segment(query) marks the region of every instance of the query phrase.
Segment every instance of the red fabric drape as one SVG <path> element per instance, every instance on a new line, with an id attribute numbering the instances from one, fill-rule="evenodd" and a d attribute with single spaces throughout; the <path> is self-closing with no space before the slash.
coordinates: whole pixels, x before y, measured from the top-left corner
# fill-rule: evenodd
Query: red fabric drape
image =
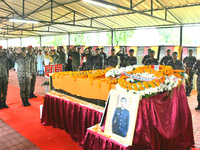
<path id="1" fill-rule="evenodd" d="M 73 140 L 77 142 L 81 145 L 84 143 L 84 139 L 87 128 L 92 126 L 100 122 L 102 114 L 103 113 L 96 110 L 87 107 L 58 97 L 47 94 L 46 93 L 43 108 L 42 120 L 41 121 L 42 125 L 46 125 L 50 126 L 51 124 L 54 128 L 58 128 L 63 129 L 68 133 L 69 133 Z"/>
<path id="2" fill-rule="evenodd" d="M 92 131 L 88 130 L 86 134 L 85 139 L 84 150 L 144 150 L 148 149 L 155 150 L 185 150 L 186 148 L 194 146 L 194 142 L 192 122 L 191 113 L 188 104 L 186 95 L 183 86 L 181 86 L 179 91 L 177 87 L 173 91 L 173 97 L 167 96 L 167 92 L 153 96 L 147 99 L 142 99 L 140 102 L 138 112 L 134 136 L 133 145 L 132 147 L 125 148 L 125 147 L 111 140 Z"/>

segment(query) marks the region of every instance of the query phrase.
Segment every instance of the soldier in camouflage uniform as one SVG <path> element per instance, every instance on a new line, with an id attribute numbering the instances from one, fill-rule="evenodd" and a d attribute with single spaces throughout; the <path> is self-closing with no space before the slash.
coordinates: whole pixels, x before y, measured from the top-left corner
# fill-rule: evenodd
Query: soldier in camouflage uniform
<path id="1" fill-rule="evenodd" d="M 86 70 L 93 70 L 93 61 L 92 57 L 93 59 L 93 54 L 92 47 L 87 47 L 89 48 L 86 48 L 82 55 L 84 57 L 85 55 L 86 59 Z"/>
<path id="2" fill-rule="evenodd" d="M 62 69 L 63 71 L 66 65 L 66 55 L 64 51 L 64 47 L 62 46 L 60 46 L 60 51 L 58 51 L 58 55 L 59 53 L 58 58 L 58 62 L 56 63 L 61 64 L 63 65 L 63 69 Z"/>
<path id="3" fill-rule="evenodd" d="M 31 59 L 31 69 L 30 67 L 31 71 L 30 69 L 31 73 L 32 79 L 31 78 L 30 89 L 29 98 L 35 98 L 38 96 L 34 95 L 35 85 L 36 79 L 37 67 L 36 69 L 37 65 L 37 58 L 35 54 L 33 53 L 33 49 L 31 45 L 29 47 L 28 45 L 27 51 L 28 49 L 27 57 L 30 57 Z"/>
<path id="4" fill-rule="evenodd" d="M 172 59 L 172 56 L 170 56 L 171 49 L 167 49 L 167 56 L 164 56 L 161 60 L 160 65 L 166 65 L 168 61 Z"/>
<path id="5" fill-rule="evenodd" d="M 130 66 L 138 64 L 137 63 L 137 59 L 134 55 L 133 57 L 134 53 L 134 49 L 130 49 L 129 51 L 129 55 L 131 56 L 129 56 L 125 59 L 123 67 L 124 66 L 125 67 L 126 66 Z"/>
<path id="6" fill-rule="evenodd" d="M 107 55 L 104 51 L 104 47 L 102 47 L 101 50 L 100 54 L 103 56 L 104 60 L 104 64 L 103 68 L 105 68 L 105 64 L 107 59 Z"/>
<path id="7" fill-rule="evenodd" d="M 145 62 L 145 65 L 158 65 L 159 64 L 158 60 L 154 58 L 155 52 L 156 51 L 151 50 L 150 54 L 150 58 L 147 58 Z"/>
<path id="8" fill-rule="evenodd" d="M 126 67 L 122 65 L 125 65 L 124 60 L 128 57 L 128 53 L 127 55 L 126 51 L 124 47 L 122 50 L 120 48 L 119 52 L 116 53 L 116 55 L 120 57 L 120 67 Z M 121 54 L 121 52 L 122 52 L 122 53 Z"/>
<path id="9" fill-rule="evenodd" d="M 174 59 L 168 61 L 167 64 L 167 65 L 172 67 L 175 71 L 177 69 L 180 70 L 184 70 L 184 68 L 182 62 L 179 60 L 177 60 L 178 54 L 177 52 L 173 52 L 172 54 L 172 58 Z"/>
<path id="10" fill-rule="evenodd" d="M 31 75 L 31 57 L 26 56 L 26 52 L 24 47 L 18 50 L 17 50 L 9 55 L 9 58 L 16 61 L 15 62 L 18 64 L 17 72 L 18 78 L 20 89 L 20 94 L 22 101 L 22 105 L 26 107 L 31 105 L 28 100 L 29 96 L 30 89 Z"/>
<path id="11" fill-rule="evenodd" d="M 142 64 L 145 64 L 147 59 L 150 58 L 150 54 L 152 49 L 150 47 L 148 50 L 148 55 L 145 55 L 142 61 Z"/>
<path id="12" fill-rule="evenodd" d="M 3 52 L 2 47 L 1 45 L 0 48 L 0 109 L 5 108 L 9 108 L 9 107 L 6 103 L 7 90 L 8 84 L 8 75 L 9 67 L 8 62 L 7 53 Z"/>
<path id="13" fill-rule="evenodd" d="M 189 84 L 187 80 L 186 81 L 186 95 L 189 96 L 190 96 L 192 88 L 193 88 L 193 81 L 194 71 L 193 73 L 192 68 L 196 61 L 196 57 L 192 56 L 193 52 L 193 50 L 191 49 L 189 49 L 189 56 L 186 56 L 183 60 L 183 64 L 185 64 L 186 73 L 188 74 L 189 78 Z"/>
<path id="14" fill-rule="evenodd" d="M 69 50 L 68 55 L 71 55 L 72 59 L 72 70 L 74 71 L 78 71 L 81 67 L 81 55 L 79 51 L 78 53 L 77 46 L 75 46 L 74 45 L 73 50 Z"/>
<path id="15" fill-rule="evenodd" d="M 103 69 L 104 65 L 104 59 L 102 55 L 100 54 L 100 50 L 98 47 L 96 50 L 96 55 L 93 56 L 93 66 L 94 70 L 101 69 Z"/>
<path id="16" fill-rule="evenodd" d="M 194 109 L 199 110 L 200 110 L 200 60 L 197 60 L 192 69 L 193 72 L 197 75 L 197 79 L 196 83 L 197 87 L 197 98 L 198 104 L 196 108 Z"/>
<path id="17" fill-rule="evenodd" d="M 108 57 L 107 62 L 106 61 L 107 67 L 111 68 L 109 67 L 116 67 L 118 65 L 119 61 L 119 59 L 117 55 L 115 55 L 115 49 L 112 49 L 111 52 L 111 56 Z"/>

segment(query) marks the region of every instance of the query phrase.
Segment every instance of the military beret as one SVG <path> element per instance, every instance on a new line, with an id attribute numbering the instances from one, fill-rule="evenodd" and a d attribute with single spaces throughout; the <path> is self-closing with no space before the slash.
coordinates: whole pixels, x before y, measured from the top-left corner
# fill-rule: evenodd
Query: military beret
<path id="1" fill-rule="evenodd" d="M 166 51 L 169 52 L 167 51 L 171 51 L 171 49 L 167 49 Z"/>
<path id="2" fill-rule="evenodd" d="M 92 47 L 90 46 L 88 47 L 86 48 L 88 49 L 92 49 Z"/>
<path id="3" fill-rule="evenodd" d="M 177 56 L 178 52 L 173 52 L 172 55 L 176 54 Z"/>
<path id="4" fill-rule="evenodd" d="M 111 48 L 111 51 L 115 51 L 114 47 L 112 50 Z"/>
<path id="5" fill-rule="evenodd" d="M 55 49 L 50 50 L 53 51 L 55 51 Z"/>
<path id="6" fill-rule="evenodd" d="M 4 47 L 0 45 L 0 48 L 2 48 Z"/>
<path id="7" fill-rule="evenodd" d="M 151 51 L 153 49 L 149 48 L 148 51 Z"/>
<path id="8" fill-rule="evenodd" d="M 21 50 L 24 51 L 26 50 L 25 47 L 22 47 Z"/>
<path id="9" fill-rule="evenodd" d="M 39 51 L 42 51 L 40 48 Z"/>
<path id="10" fill-rule="evenodd" d="M 155 51 L 153 50 L 151 50 L 151 53 L 155 53 Z"/>
<path id="11" fill-rule="evenodd" d="M 104 47 L 101 47 L 101 49 L 104 49 Z"/>
<path id="12" fill-rule="evenodd" d="M 32 48 L 32 45 L 27 46 L 30 48 Z"/>
<path id="13" fill-rule="evenodd" d="M 134 49 L 130 49 L 129 52 L 134 52 Z"/>
<path id="14" fill-rule="evenodd" d="M 97 48 L 96 51 L 101 49 Z"/>
<path id="15" fill-rule="evenodd" d="M 63 48 L 63 46 L 60 46 L 60 48 Z"/>
<path id="16" fill-rule="evenodd" d="M 77 46 L 74 46 L 75 49 Z"/>
<path id="17" fill-rule="evenodd" d="M 193 53 L 193 49 L 189 49 L 188 51 L 192 51 Z"/>

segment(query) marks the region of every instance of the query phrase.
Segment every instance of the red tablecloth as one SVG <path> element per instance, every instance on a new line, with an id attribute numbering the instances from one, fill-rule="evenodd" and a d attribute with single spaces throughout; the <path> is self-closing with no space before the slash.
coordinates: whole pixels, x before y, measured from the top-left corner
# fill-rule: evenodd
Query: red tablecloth
<path id="1" fill-rule="evenodd" d="M 84 139 L 87 128 L 92 126 L 100 122 L 102 114 L 103 113 L 99 111 L 70 101 L 49 94 L 45 94 L 45 98 L 43 108 L 42 118 L 41 123 L 44 125 L 51 125 L 56 128 L 64 129 L 67 133 L 69 133 L 73 140 L 77 142 L 81 145 L 84 143 Z"/>
<path id="2" fill-rule="evenodd" d="M 132 147 L 128 147 L 126 148 L 118 143 L 114 142 L 108 138 L 105 137 L 89 130 L 87 132 L 85 137 L 84 150 L 142 150 L 146 149 L 157 150 L 185 150 L 186 148 L 194 146 L 194 142 L 192 122 L 191 113 L 189 108 L 185 91 L 182 85 L 179 90 L 176 87 L 173 92 L 173 97 L 167 96 L 167 92 L 152 97 L 147 99 L 142 99 L 140 102 L 138 112 L 134 136 L 133 145 Z"/>

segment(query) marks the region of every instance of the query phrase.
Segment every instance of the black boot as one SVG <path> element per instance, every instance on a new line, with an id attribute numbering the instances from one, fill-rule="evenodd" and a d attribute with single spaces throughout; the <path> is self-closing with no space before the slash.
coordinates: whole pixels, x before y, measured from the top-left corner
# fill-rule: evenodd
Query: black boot
<path id="1" fill-rule="evenodd" d="M 25 102 L 25 100 L 26 99 L 22 98 L 22 104 L 25 108 L 27 106 Z"/>
<path id="2" fill-rule="evenodd" d="M 26 98 L 26 102 L 25 100 L 26 106 L 30 106 L 31 104 L 28 100 L 28 98 Z"/>
<path id="3" fill-rule="evenodd" d="M 32 92 L 30 92 L 29 97 L 30 100 L 32 97 Z"/>
<path id="4" fill-rule="evenodd" d="M 10 107 L 6 104 L 6 100 L 3 100 L 3 108 L 8 108 Z"/>
<path id="5" fill-rule="evenodd" d="M 31 94 L 32 98 L 36 98 L 37 96 L 33 94 L 35 93 L 32 92 Z"/>
<path id="6" fill-rule="evenodd" d="M 200 95 L 197 96 L 198 106 L 194 109 L 196 110 L 200 110 Z"/>
<path id="7" fill-rule="evenodd" d="M 3 103 L 0 99 L 0 109 L 3 109 Z"/>

